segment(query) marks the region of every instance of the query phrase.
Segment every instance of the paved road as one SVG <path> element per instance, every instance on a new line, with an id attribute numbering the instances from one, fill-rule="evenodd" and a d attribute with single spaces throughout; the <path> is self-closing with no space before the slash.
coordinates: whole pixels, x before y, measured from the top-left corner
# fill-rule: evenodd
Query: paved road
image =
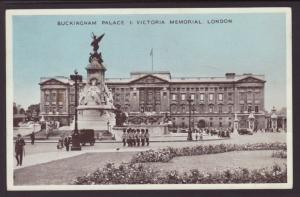
<path id="1" fill-rule="evenodd" d="M 34 165 L 48 162 L 65 158 L 76 156 L 84 153 L 91 152 L 129 152 L 142 151 L 150 149 L 157 149 L 170 146 L 173 147 L 178 147 L 193 146 L 201 144 L 215 144 L 226 143 L 235 144 L 258 143 L 265 142 L 269 143 L 274 142 L 286 142 L 286 133 L 258 133 L 251 136 L 233 136 L 228 139 L 219 139 L 211 140 L 213 139 L 208 139 L 201 141 L 194 141 L 190 142 L 186 141 L 172 141 L 154 142 L 150 143 L 150 147 L 123 147 L 122 142 L 112 143 L 97 143 L 93 146 L 83 146 L 81 151 L 72 151 L 68 152 L 64 150 L 58 150 L 56 147 L 56 143 L 49 143 L 49 141 L 42 141 L 32 145 L 28 142 L 26 146 L 26 153 L 22 167 L 16 167 L 16 162 L 14 158 L 14 168 L 21 168 Z"/>

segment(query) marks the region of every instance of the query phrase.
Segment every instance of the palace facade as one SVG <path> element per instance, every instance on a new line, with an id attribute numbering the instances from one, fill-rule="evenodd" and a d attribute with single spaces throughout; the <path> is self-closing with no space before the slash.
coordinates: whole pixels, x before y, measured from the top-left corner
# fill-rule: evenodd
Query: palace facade
<path id="1" fill-rule="evenodd" d="M 171 121 L 173 127 L 182 128 L 188 127 L 189 121 L 191 116 L 191 122 L 194 127 L 232 127 L 235 113 L 238 115 L 240 127 L 247 127 L 247 122 L 250 112 L 254 114 L 256 128 L 266 128 L 264 102 L 265 82 L 264 75 L 257 75 L 249 73 L 240 75 L 233 73 L 227 73 L 222 77 L 194 77 L 180 78 L 172 77 L 170 72 L 131 72 L 129 78 L 110 78 L 106 79 L 106 83 L 113 94 L 113 99 L 115 107 L 120 109 L 128 114 L 128 122 L 131 124 L 158 124 L 166 120 Z M 51 77 L 49 78 L 41 78 L 39 85 L 41 90 L 40 115 L 49 121 L 53 120 L 60 121 L 62 125 L 69 125 L 72 121 L 75 111 L 75 95 L 74 82 L 66 77 Z M 80 88 L 84 87 L 85 81 L 80 84 Z"/>

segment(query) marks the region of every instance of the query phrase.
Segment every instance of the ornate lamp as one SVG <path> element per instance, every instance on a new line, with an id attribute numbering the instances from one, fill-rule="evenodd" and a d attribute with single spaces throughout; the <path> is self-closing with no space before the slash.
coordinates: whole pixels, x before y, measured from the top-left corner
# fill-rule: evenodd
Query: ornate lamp
<path id="1" fill-rule="evenodd" d="M 190 95 L 188 99 L 187 100 L 187 101 L 189 105 L 189 127 L 187 140 L 190 141 L 194 140 L 192 138 L 191 121 L 191 112 L 192 108 L 191 110 L 191 104 L 193 100 L 194 99 L 191 99 Z"/>
<path id="2" fill-rule="evenodd" d="M 79 133 L 78 130 L 78 122 L 77 124 L 78 116 L 77 112 L 78 100 L 78 82 L 81 82 L 82 80 L 82 76 L 77 74 L 79 73 L 77 71 L 77 70 L 74 71 L 74 75 L 70 75 L 71 81 L 72 79 L 75 83 L 75 127 L 72 136 L 72 143 L 71 150 L 73 151 L 77 150 L 81 150 L 80 139 Z"/>

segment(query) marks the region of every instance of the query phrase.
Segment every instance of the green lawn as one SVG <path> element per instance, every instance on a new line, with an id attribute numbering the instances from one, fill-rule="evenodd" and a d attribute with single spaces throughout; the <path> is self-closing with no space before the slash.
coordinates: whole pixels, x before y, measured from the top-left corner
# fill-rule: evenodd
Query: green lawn
<path id="1" fill-rule="evenodd" d="M 286 159 L 272 157 L 273 151 L 265 150 L 261 151 L 240 151 L 214 154 L 195 156 L 189 156 L 175 157 L 170 161 L 166 163 L 158 162 L 154 162 L 145 164 L 157 170 L 167 171 L 176 170 L 181 173 L 186 172 L 192 169 L 199 169 L 200 171 L 207 172 L 222 171 L 227 169 L 242 168 L 247 168 L 250 170 L 263 168 L 268 167 L 272 167 L 275 163 L 283 167 L 286 163 Z"/>
<path id="2" fill-rule="evenodd" d="M 120 153 L 117 152 L 113 153 L 88 153 L 77 156 L 71 158 L 63 159 L 43 164 L 27 167 L 20 169 L 16 169 L 14 172 L 14 185 L 49 185 L 53 184 L 57 185 L 66 184 L 70 184 L 72 180 L 78 176 L 82 176 L 86 174 L 94 171 L 98 168 L 103 168 L 107 162 L 113 162 L 117 164 L 124 162 L 129 162 L 132 156 L 137 153 L 132 152 Z"/>

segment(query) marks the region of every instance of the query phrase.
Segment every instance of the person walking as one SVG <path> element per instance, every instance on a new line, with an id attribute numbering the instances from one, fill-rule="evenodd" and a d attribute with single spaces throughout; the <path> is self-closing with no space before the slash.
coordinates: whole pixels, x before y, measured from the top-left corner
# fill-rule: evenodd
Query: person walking
<path id="1" fill-rule="evenodd" d="M 131 141 L 130 136 L 131 128 L 128 128 L 127 131 L 127 143 L 128 147 L 131 147 Z"/>
<path id="2" fill-rule="evenodd" d="M 126 129 L 123 129 L 122 139 L 123 145 L 123 146 L 127 146 L 126 145 L 127 136 Z"/>
<path id="3" fill-rule="evenodd" d="M 140 131 L 138 128 L 137 131 L 135 135 L 136 142 L 137 146 L 140 146 Z"/>
<path id="4" fill-rule="evenodd" d="M 141 138 L 141 145 L 144 146 L 145 144 L 145 130 L 143 129 L 141 129 L 140 140 Z"/>
<path id="5" fill-rule="evenodd" d="M 146 139 L 147 146 L 149 146 L 149 141 L 150 135 L 148 131 L 148 129 L 146 129 L 145 137 Z"/>
<path id="6" fill-rule="evenodd" d="M 132 137 L 131 137 L 133 145 L 134 146 L 136 146 L 136 140 L 135 136 L 136 134 L 136 130 L 134 129 L 132 133 Z"/>
<path id="7" fill-rule="evenodd" d="M 57 149 L 62 149 L 64 146 L 64 140 L 63 136 L 61 136 L 58 141 L 57 145 Z"/>
<path id="8" fill-rule="evenodd" d="M 68 136 L 64 138 L 64 144 L 66 148 L 66 151 L 69 151 L 70 139 Z"/>
<path id="9" fill-rule="evenodd" d="M 35 133 L 33 131 L 30 135 L 31 140 L 31 144 L 34 145 L 35 137 Z"/>
<path id="10" fill-rule="evenodd" d="M 195 138 L 197 142 L 198 141 L 199 135 L 199 131 L 197 130 L 195 134 Z"/>
<path id="11" fill-rule="evenodd" d="M 24 139 L 21 136 L 21 134 L 18 134 L 17 137 L 15 144 L 15 154 L 17 162 L 17 166 L 20 166 L 18 165 L 22 166 L 23 154 L 25 155 L 25 148 L 24 150 L 25 143 Z"/>

